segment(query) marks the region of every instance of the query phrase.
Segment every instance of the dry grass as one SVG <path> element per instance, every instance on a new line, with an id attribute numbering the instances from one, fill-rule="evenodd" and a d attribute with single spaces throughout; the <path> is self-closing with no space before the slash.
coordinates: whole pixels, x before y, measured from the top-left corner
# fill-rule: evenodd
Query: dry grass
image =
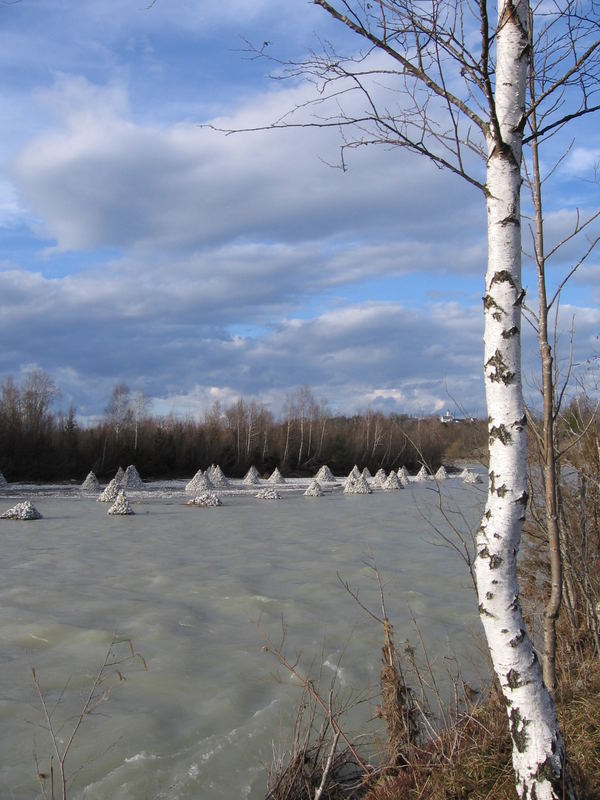
<path id="1" fill-rule="evenodd" d="M 491 691 L 483 705 L 472 709 L 427 746 L 414 754 L 415 758 L 402 770 L 388 773 L 367 794 L 365 800 L 471 800 L 517 800 L 511 761 L 511 746 L 504 705 L 498 691 Z M 563 652 L 556 700 L 572 776 L 581 800 L 600 800 L 600 665 L 591 644 L 584 643 L 575 648 L 570 643 L 568 656 Z"/>
<path id="2" fill-rule="evenodd" d="M 579 797 L 583 800 L 600 800 L 600 663 L 589 645 L 584 652 L 574 652 L 566 667 L 562 667 L 557 696 L 558 713 L 566 744 L 569 761 L 574 780 L 579 789 Z"/>

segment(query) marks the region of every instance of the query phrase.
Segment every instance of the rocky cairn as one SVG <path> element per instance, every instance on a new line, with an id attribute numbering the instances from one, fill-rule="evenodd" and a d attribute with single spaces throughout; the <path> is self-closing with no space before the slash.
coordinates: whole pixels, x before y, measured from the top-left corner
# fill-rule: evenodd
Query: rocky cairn
<path id="1" fill-rule="evenodd" d="M 199 469 L 190 482 L 186 485 L 185 490 L 188 492 L 209 492 L 214 490 L 215 486 L 210 477 L 208 471 L 206 473 Z"/>
<path id="2" fill-rule="evenodd" d="M 283 484 L 287 481 L 276 466 L 268 480 L 268 482 L 272 484 Z"/>
<path id="3" fill-rule="evenodd" d="M 344 488 L 344 494 L 369 494 L 373 492 L 367 481 L 362 476 L 360 473 L 356 479 L 351 471 L 346 481 Z"/>
<path id="4" fill-rule="evenodd" d="M 382 488 L 387 491 L 395 490 L 399 490 L 403 488 L 403 486 L 397 474 L 392 470 L 389 475 L 385 481 L 382 485 Z"/>
<path id="5" fill-rule="evenodd" d="M 315 479 L 320 483 L 329 483 L 335 482 L 335 478 L 329 467 L 327 465 L 323 465 L 316 474 Z"/>
<path id="6" fill-rule="evenodd" d="M 93 493 L 100 491 L 100 484 L 94 472 L 90 471 L 85 479 L 81 485 L 80 489 L 84 492 Z"/>
<path id="7" fill-rule="evenodd" d="M 387 476 L 385 470 L 381 467 L 376 473 L 373 479 L 374 486 L 382 487 L 386 480 L 387 480 Z"/>
<path id="8" fill-rule="evenodd" d="M 116 478 L 113 478 L 105 488 L 102 492 L 97 499 L 98 502 L 115 502 L 119 493 L 120 485 Z"/>
<path id="9" fill-rule="evenodd" d="M 137 490 L 143 489 L 144 487 L 142 480 L 135 466 L 130 464 L 125 471 L 120 483 L 124 489 Z"/>
<path id="10" fill-rule="evenodd" d="M 279 500 L 281 496 L 276 489 L 267 487 L 261 490 L 254 496 L 258 499 L 265 500 Z"/>
<path id="11" fill-rule="evenodd" d="M 230 482 L 224 474 L 220 466 L 218 465 L 212 465 L 209 471 L 209 476 L 214 486 L 220 488 L 226 488 L 230 486 Z"/>
<path id="12" fill-rule="evenodd" d="M 436 472 L 434 477 L 437 481 L 444 480 L 445 480 L 449 477 L 447 472 L 444 466 L 442 464 Z"/>
<path id="13" fill-rule="evenodd" d="M 23 520 L 37 520 L 43 518 L 41 514 L 30 501 L 25 501 L 17 504 L 0 515 L 0 519 Z"/>
<path id="14" fill-rule="evenodd" d="M 429 474 L 427 470 L 423 464 L 418 473 L 416 475 L 414 479 L 416 481 L 424 481 L 428 480 L 429 476 Z"/>
<path id="15" fill-rule="evenodd" d="M 110 515 L 132 515 L 135 513 L 131 507 L 124 490 L 120 489 L 117 496 L 116 500 L 112 506 L 108 509 L 107 514 Z"/>
<path id="16" fill-rule="evenodd" d="M 324 492 L 319 483 L 316 479 L 313 479 L 304 493 L 304 496 L 309 497 L 320 497 L 324 496 Z"/>
<path id="17" fill-rule="evenodd" d="M 256 485 L 260 484 L 260 475 L 258 471 L 254 465 L 250 467 L 243 480 L 243 483 L 249 485 Z"/>
<path id="18" fill-rule="evenodd" d="M 218 507 L 223 505 L 218 495 L 211 492 L 206 492 L 188 501 L 187 505 L 199 507 Z"/>

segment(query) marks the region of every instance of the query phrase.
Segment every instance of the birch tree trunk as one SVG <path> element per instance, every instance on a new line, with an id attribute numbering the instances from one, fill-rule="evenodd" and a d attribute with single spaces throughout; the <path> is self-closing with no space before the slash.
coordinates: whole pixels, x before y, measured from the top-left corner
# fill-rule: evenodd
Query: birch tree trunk
<path id="1" fill-rule="evenodd" d="M 520 207 L 521 157 L 528 57 L 528 3 L 523 0 L 503 0 L 498 6 L 497 59 L 495 90 L 495 115 L 490 121 L 487 142 L 488 269 L 486 275 L 484 365 L 489 431 L 489 483 L 487 504 L 477 539 L 476 573 L 480 612 L 493 664 L 505 697 L 513 746 L 513 761 L 518 795 L 523 800 L 555 800 L 573 797 L 564 768 L 564 749 L 552 700 L 543 683 L 541 668 L 523 620 L 518 591 L 516 562 L 527 501 L 525 415 L 521 384 L 520 343 L 522 293 Z"/>

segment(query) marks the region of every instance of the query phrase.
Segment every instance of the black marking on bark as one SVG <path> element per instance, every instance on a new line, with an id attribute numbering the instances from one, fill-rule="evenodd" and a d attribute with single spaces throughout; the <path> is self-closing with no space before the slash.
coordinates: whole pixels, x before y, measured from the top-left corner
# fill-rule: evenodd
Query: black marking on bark
<path id="1" fill-rule="evenodd" d="M 492 513 L 491 510 L 488 509 L 485 513 L 484 515 L 488 520 L 492 517 Z"/>
<path id="2" fill-rule="evenodd" d="M 498 580 L 494 579 L 490 582 L 494 585 L 497 585 L 498 584 Z"/>
<path id="3" fill-rule="evenodd" d="M 495 309 L 495 313 L 500 315 L 505 313 L 504 309 L 500 306 L 490 294 L 486 294 L 483 298 L 484 310 Z"/>
<path id="4" fill-rule="evenodd" d="M 494 274 L 491 280 L 490 285 L 490 289 L 495 283 L 499 283 L 508 282 L 516 291 L 516 285 L 514 280 L 512 276 L 508 270 L 500 270 Z"/>
<path id="5" fill-rule="evenodd" d="M 514 648 L 521 644 L 524 639 L 526 634 L 524 629 L 520 629 L 517 635 L 512 638 L 509 642 L 509 645 Z"/>
<path id="6" fill-rule="evenodd" d="M 507 494 L 508 490 L 505 484 L 502 484 L 502 486 L 498 487 L 496 491 L 497 495 L 502 498 Z"/>
<path id="7" fill-rule="evenodd" d="M 509 717 L 510 721 L 510 731 L 513 742 L 518 752 L 521 753 L 525 752 L 527 745 L 528 738 L 527 731 L 530 721 L 522 717 L 518 708 L 513 708 L 510 713 Z"/>
<path id="8" fill-rule="evenodd" d="M 510 631 L 508 629 L 504 628 L 500 630 L 502 634 L 506 634 Z"/>
<path id="9" fill-rule="evenodd" d="M 513 423 L 512 422 L 512 426 L 515 430 L 519 431 L 523 430 L 526 426 L 527 421 L 526 416 L 527 415 L 523 415 L 520 419 Z"/>
<path id="10" fill-rule="evenodd" d="M 535 774 L 535 778 L 539 781 L 548 781 L 552 787 L 553 793 L 558 797 L 563 797 L 562 765 L 558 761 L 558 773 L 555 767 L 554 760 L 548 755 L 543 762 L 538 767 Z M 553 740 L 553 746 L 555 745 Z"/>
<path id="11" fill-rule="evenodd" d="M 501 352 L 497 349 L 493 355 L 488 360 L 485 365 L 486 368 L 490 367 L 493 371 L 488 374 L 488 378 L 493 382 L 503 383 L 508 386 L 513 380 L 515 376 L 515 373 L 508 370 L 507 366 L 504 360 Z"/>
<path id="12" fill-rule="evenodd" d="M 499 555 L 495 554 L 490 554 L 489 550 L 486 545 L 478 554 L 480 558 L 489 560 L 489 566 L 491 570 L 496 569 L 502 564 L 503 560 Z"/>
<path id="13" fill-rule="evenodd" d="M 508 607 L 510 611 L 515 611 L 518 609 L 519 605 L 519 600 L 517 595 L 515 595 L 512 600 Z"/>
<path id="14" fill-rule="evenodd" d="M 524 684 L 521 681 L 521 676 L 520 672 L 512 668 L 507 674 L 507 685 L 513 690 L 518 688 Z"/>
<path id="15" fill-rule="evenodd" d="M 514 502 L 521 505 L 526 506 L 529 498 L 528 492 L 524 491 Z"/>
<path id="16" fill-rule="evenodd" d="M 491 618 L 493 618 L 494 615 L 490 612 L 484 607 L 483 603 L 480 603 L 478 607 L 479 612 L 481 616 L 487 616 Z"/>
<path id="17" fill-rule="evenodd" d="M 506 226 L 510 224 L 514 224 L 520 227 L 520 221 L 516 214 L 510 214 L 504 218 L 497 223 L 501 226 Z"/>
<path id="18" fill-rule="evenodd" d="M 491 445 L 497 438 L 502 444 L 506 445 L 510 444 L 512 440 L 512 436 L 504 424 L 499 425 L 491 427 L 489 433 L 489 440 Z"/>
<path id="19" fill-rule="evenodd" d="M 486 592 L 486 598 L 487 600 L 491 600 L 494 598 L 494 594 L 490 591 Z"/>
<path id="20" fill-rule="evenodd" d="M 514 307 L 521 306 L 526 295 L 526 290 L 522 289 L 517 298 L 513 304 Z"/>
<path id="21" fill-rule="evenodd" d="M 495 476 L 496 478 L 494 471 L 490 471 L 489 476 L 488 475 L 489 479 L 490 492 L 495 492 Z"/>
<path id="22" fill-rule="evenodd" d="M 516 325 L 512 327 L 503 331 L 501 335 L 504 339 L 508 339 L 511 338 L 519 333 L 519 329 Z"/>
<path id="23" fill-rule="evenodd" d="M 502 538 L 500 534 L 496 532 L 493 535 L 494 538 L 500 540 Z"/>

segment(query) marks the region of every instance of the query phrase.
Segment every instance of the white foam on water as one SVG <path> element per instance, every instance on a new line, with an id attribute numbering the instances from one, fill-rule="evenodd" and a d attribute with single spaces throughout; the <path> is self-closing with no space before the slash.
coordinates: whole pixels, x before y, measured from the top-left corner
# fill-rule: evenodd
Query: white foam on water
<path id="1" fill-rule="evenodd" d="M 160 758 L 158 755 L 146 753 L 145 751 L 142 751 L 131 757 L 126 757 L 123 762 L 127 764 L 143 761 L 152 761 L 157 760 Z"/>
<path id="2" fill-rule="evenodd" d="M 255 719 L 261 716 L 266 712 L 272 708 L 280 703 L 280 698 L 276 698 L 269 703 L 269 704 L 264 707 L 259 709 L 253 713 L 251 719 Z M 250 737 L 254 734 L 250 733 L 249 735 Z"/>
<path id="3" fill-rule="evenodd" d="M 328 658 L 323 662 L 323 666 L 331 670 L 336 676 L 339 680 L 341 686 L 346 686 L 345 674 L 345 670 L 341 667 L 336 664 L 332 663 Z"/>

